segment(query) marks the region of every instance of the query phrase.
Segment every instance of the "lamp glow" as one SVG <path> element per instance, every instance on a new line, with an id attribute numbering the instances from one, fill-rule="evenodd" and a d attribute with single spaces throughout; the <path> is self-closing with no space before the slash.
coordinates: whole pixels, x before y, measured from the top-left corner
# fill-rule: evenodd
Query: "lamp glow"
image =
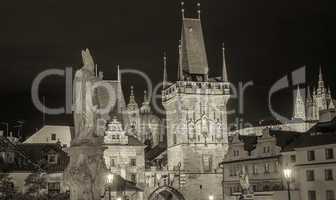
<path id="1" fill-rule="evenodd" d="M 291 179 L 292 175 L 292 169 L 288 168 L 287 168 L 283 170 L 284 176 L 287 180 Z"/>
<path id="2" fill-rule="evenodd" d="M 109 174 L 107 177 L 107 181 L 108 183 L 112 183 L 114 178 L 114 175 L 113 174 Z"/>
<path id="3" fill-rule="evenodd" d="M 214 196 L 212 195 L 210 195 L 209 198 L 209 200 L 214 200 Z"/>

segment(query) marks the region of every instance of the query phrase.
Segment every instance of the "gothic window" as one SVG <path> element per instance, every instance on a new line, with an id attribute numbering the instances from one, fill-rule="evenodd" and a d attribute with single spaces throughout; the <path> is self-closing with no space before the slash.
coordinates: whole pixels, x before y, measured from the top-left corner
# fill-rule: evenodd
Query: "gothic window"
<path id="1" fill-rule="evenodd" d="M 210 155 L 203 155 L 203 168 L 205 172 L 210 172 L 212 168 L 212 156 Z"/>
<path id="2" fill-rule="evenodd" d="M 134 158 L 130 160 L 130 165 L 132 166 L 136 166 L 136 158 L 135 160 Z"/>
<path id="3" fill-rule="evenodd" d="M 48 194 L 55 194 L 60 193 L 60 182 L 49 182 L 48 185 Z"/>
<path id="4" fill-rule="evenodd" d="M 253 170 L 253 174 L 255 175 L 259 174 L 258 173 L 257 165 L 255 163 L 252 168 Z"/>
<path id="5" fill-rule="evenodd" d="M 110 167 L 115 167 L 116 165 L 114 157 L 110 157 Z"/>
<path id="6" fill-rule="evenodd" d="M 264 149 L 264 153 L 269 153 L 270 151 L 270 147 L 269 146 L 265 146 Z"/>
<path id="7" fill-rule="evenodd" d="M 264 166 L 264 172 L 265 174 L 269 174 L 270 172 L 270 167 L 269 163 L 265 163 Z"/>

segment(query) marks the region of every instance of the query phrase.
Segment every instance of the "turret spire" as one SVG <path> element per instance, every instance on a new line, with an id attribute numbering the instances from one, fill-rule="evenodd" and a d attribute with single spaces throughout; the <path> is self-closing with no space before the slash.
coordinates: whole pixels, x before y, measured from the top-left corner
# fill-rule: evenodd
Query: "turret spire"
<path id="1" fill-rule="evenodd" d="M 222 45 L 222 56 L 223 60 L 222 73 L 222 81 L 224 82 L 228 82 L 227 70 L 225 56 L 225 51 L 224 42 Z"/>
<path id="2" fill-rule="evenodd" d="M 180 39 L 178 48 L 179 52 L 179 57 L 178 72 L 178 80 L 182 80 L 184 79 L 183 75 L 182 60 L 182 43 Z"/>
<path id="3" fill-rule="evenodd" d="M 117 65 L 117 72 L 118 76 L 117 80 L 120 82 L 121 80 L 120 67 L 121 66 Z"/>
<path id="4" fill-rule="evenodd" d="M 138 105 L 135 99 L 134 93 L 134 89 L 133 84 L 130 88 L 130 96 L 128 106 L 129 109 L 133 109 L 134 110 L 136 108 L 138 108 Z"/>
<path id="5" fill-rule="evenodd" d="M 148 101 L 147 91 L 145 89 L 144 91 L 144 103 L 147 103 Z"/>
<path id="6" fill-rule="evenodd" d="M 166 70 L 167 66 L 167 57 L 165 52 L 164 51 L 163 61 L 164 65 L 163 74 L 163 88 L 166 88 L 167 84 L 167 68 Z"/>
<path id="7" fill-rule="evenodd" d="M 320 65 L 319 72 L 319 81 L 322 82 L 323 82 L 322 68 Z"/>
<path id="8" fill-rule="evenodd" d="M 329 111 L 331 109 L 335 109 L 335 105 L 332 99 L 331 99 L 328 107 Z"/>

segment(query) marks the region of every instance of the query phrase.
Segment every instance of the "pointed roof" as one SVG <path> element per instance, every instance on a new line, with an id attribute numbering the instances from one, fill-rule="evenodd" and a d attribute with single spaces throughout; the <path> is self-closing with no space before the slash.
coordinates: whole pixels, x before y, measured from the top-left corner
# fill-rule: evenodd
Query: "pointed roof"
<path id="1" fill-rule="evenodd" d="M 222 45 L 222 52 L 223 64 L 222 68 L 223 66 L 222 73 L 222 81 L 224 82 L 228 82 L 228 79 L 227 70 L 225 56 L 225 51 L 224 42 Z"/>
<path id="2" fill-rule="evenodd" d="M 208 74 L 208 63 L 205 46 L 202 27 L 200 19 L 187 18 L 183 18 L 182 26 L 181 39 L 182 56 L 181 61 L 183 71 L 184 71 L 190 74 L 195 74 L 204 75 Z"/>
<path id="3" fill-rule="evenodd" d="M 323 83 L 323 76 L 322 71 L 322 67 L 320 65 L 319 72 L 319 81 L 322 81 Z"/>

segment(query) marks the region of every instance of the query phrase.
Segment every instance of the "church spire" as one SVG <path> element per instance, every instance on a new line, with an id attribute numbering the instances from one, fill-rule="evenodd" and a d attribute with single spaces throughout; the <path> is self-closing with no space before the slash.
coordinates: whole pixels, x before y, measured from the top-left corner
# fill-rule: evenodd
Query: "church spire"
<path id="1" fill-rule="evenodd" d="M 305 120 L 306 115 L 305 114 L 305 104 L 302 98 L 299 86 L 297 87 L 297 91 L 296 98 L 294 108 L 294 119 L 300 119 Z"/>
<path id="2" fill-rule="evenodd" d="M 164 63 L 163 68 L 164 66 L 163 71 L 163 88 L 166 88 L 167 84 L 167 68 L 166 70 L 167 66 L 167 57 L 165 52 L 164 51 L 163 61 L 163 65 Z"/>
<path id="3" fill-rule="evenodd" d="M 223 63 L 222 70 L 222 81 L 224 82 L 228 82 L 227 70 L 225 56 L 225 51 L 224 42 L 222 45 L 222 57 L 223 61 L 222 65 Z"/>
<path id="4" fill-rule="evenodd" d="M 323 76 L 322 72 L 322 68 L 320 65 L 319 72 L 319 82 L 323 82 Z"/>
<path id="5" fill-rule="evenodd" d="M 129 102 L 127 106 L 128 106 L 128 109 L 133 110 L 137 109 L 138 107 L 138 105 L 135 99 L 134 93 L 134 89 L 133 84 L 130 88 L 130 93 Z"/>

